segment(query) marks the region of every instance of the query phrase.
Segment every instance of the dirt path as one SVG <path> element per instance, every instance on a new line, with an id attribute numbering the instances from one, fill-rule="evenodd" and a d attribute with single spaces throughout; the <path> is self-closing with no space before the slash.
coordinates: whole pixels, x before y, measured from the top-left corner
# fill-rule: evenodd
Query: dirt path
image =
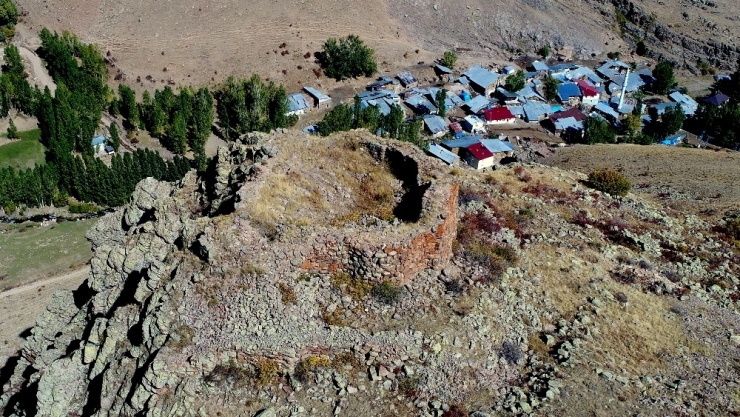
<path id="1" fill-rule="evenodd" d="M 41 287 L 59 282 L 76 278 L 84 278 L 89 272 L 91 267 L 87 266 L 81 269 L 64 274 L 40 280 L 11 289 L 0 293 L 0 299 L 15 296 L 30 291 L 36 290 Z"/>
<path id="2" fill-rule="evenodd" d="M 56 85 L 44 67 L 39 57 L 32 51 L 24 46 L 17 46 L 22 57 L 28 62 L 31 78 L 38 87 L 43 90 L 44 87 L 48 87 L 53 95 L 56 88 Z"/>
<path id="3" fill-rule="evenodd" d="M 16 354 L 21 349 L 31 327 L 35 325 L 37 319 L 46 309 L 54 293 L 61 290 L 66 291 L 71 291 L 77 288 L 86 278 L 89 271 L 89 266 L 65 274 L 41 280 L 0 293 L 0 367 L 4 366 L 8 358 Z"/>

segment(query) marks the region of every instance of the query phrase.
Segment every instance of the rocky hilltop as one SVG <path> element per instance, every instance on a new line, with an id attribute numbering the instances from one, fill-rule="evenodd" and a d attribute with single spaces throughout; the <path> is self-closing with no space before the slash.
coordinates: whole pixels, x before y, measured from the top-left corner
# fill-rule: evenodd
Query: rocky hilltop
<path id="1" fill-rule="evenodd" d="M 600 415 L 724 414 L 739 411 L 738 391 L 738 250 L 721 223 L 709 224 L 695 216 L 670 214 L 633 196 L 617 198 L 589 189 L 583 174 L 536 165 L 516 164 L 485 174 L 443 165 L 409 144 L 381 140 L 361 130 L 323 139 L 299 134 L 247 135 L 220 149 L 207 175 L 190 174 L 176 184 L 145 180 L 139 184 L 129 204 L 103 218 L 88 234 L 94 253 L 90 277 L 76 292 L 58 293 L 34 327 L 13 369 L 1 372 L 3 415 L 153 415 L 237 415 L 241 416 L 378 415 L 485 416 L 503 414 Z"/>

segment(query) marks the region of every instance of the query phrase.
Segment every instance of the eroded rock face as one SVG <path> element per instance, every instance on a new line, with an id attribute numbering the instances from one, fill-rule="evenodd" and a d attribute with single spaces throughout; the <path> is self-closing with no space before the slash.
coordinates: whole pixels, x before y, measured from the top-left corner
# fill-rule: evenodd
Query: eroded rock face
<path id="1" fill-rule="evenodd" d="M 194 415 L 193 402 L 206 387 L 204 377 L 217 366 L 248 358 L 269 356 L 290 367 L 311 351 L 350 350 L 370 342 L 387 347 L 378 351 L 394 351 L 404 345 L 421 345 L 421 340 L 393 333 L 372 335 L 369 331 L 327 327 L 317 313 L 326 294 L 320 289 L 311 290 L 316 299 L 302 299 L 305 313 L 300 320 L 281 309 L 281 294 L 275 290 L 275 282 L 293 273 L 323 272 L 300 267 L 310 264 L 308 252 L 305 259 L 258 272 L 242 269 L 245 282 L 236 294 L 224 274 L 245 263 L 234 248 L 259 244 L 247 219 L 239 210 L 239 191 L 246 182 L 259 180 L 256 165 L 276 155 L 279 149 L 268 135 L 247 135 L 219 150 L 209 179 L 199 178 L 193 171 L 176 184 L 147 179 L 139 183 L 128 205 L 102 218 L 87 234 L 94 252 L 89 278 L 76 293 L 58 293 L 36 324 L 0 401 L 0 408 L 13 415 Z M 443 184 L 431 186 L 418 236 L 387 245 L 411 245 L 391 277 L 404 284 L 426 268 L 441 268 L 449 258 L 456 225 L 457 189 Z M 266 257 L 278 261 L 292 244 L 275 242 Z M 221 290 L 227 291 L 229 303 L 214 305 L 205 297 L 222 298 Z M 238 318 L 247 325 L 233 327 L 229 318 Z M 380 149 L 402 153 L 392 146 L 378 145 Z M 236 219 L 232 225 L 222 228 L 223 222 Z M 333 236 L 341 236 L 341 228 Z M 236 309 L 236 317 L 228 310 Z"/>

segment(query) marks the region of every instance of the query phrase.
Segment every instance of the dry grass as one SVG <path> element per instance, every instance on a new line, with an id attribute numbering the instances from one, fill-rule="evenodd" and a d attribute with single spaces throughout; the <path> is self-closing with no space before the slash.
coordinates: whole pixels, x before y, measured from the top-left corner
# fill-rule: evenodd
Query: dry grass
<path id="1" fill-rule="evenodd" d="M 400 183 L 392 174 L 385 164 L 379 164 L 359 146 L 355 137 L 351 133 L 330 138 L 312 138 L 313 143 L 308 147 L 299 143 L 286 141 L 277 157 L 271 160 L 264 170 L 264 183 L 246 207 L 253 222 L 266 236 L 275 237 L 279 228 L 284 233 L 289 229 L 312 225 L 331 225 L 338 226 L 357 220 L 366 214 L 388 221 L 393 219 L 393 210 L 395 206 L 395 195 L 401 192 Z"/>
<path id="2" fill-rule="evenodd" d="M 735 152 L 659 146 L 619 145 L 596 145 L 594 146 L 576 146 L 559 149 L 547 163 L 554 166 L 586 172 L 606 168 L 619 171 L 628 178 L 633 185 L 632 193 L 647 195 L 670 206 L 678 208 L 683 212 L 703 213 L 713 217 L 721 217 L 724 211 L 740 203 L 740 187 L 735 186 L 740 174 L 740 154 Z"/>

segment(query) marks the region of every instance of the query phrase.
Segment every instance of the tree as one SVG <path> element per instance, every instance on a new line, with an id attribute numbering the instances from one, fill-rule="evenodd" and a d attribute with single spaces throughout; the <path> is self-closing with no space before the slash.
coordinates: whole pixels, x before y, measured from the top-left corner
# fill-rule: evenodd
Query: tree
<path id="1" fill-rule="evenodd" d="M 191 124 L 192 139 L 190 145 L 194 153 L 195 164 L 198 170 L 204 170 L 206 167 L 205 145 L 210 135 L 214 117 L 213 108 L 213 98 L 208 88 L 202 87 L 195 94 L 193 98 L 193 108 Z"/>
<path id="2" fill-rule="evenodd" d="M 129 87 L 120 83 L 118 88 L 120 99 L 120 108 L 122 116 L 126 119 L 132 128 L 139 129 L 140 121 L 139 111 L 134 91 Z"/>
<path id="3" fill-rule="evenodd" d="M 663 95 L 667 94 L 670 89 L 675 85 L 675 78 L 672 63 L 665 61 L 661 61 L 655 68 L 653 71 L 653 76 L 655 79 L 651 86 L 652 89 L 655 93 Z"/>
<path id="4" fill-rule="evenodd" d="M 9 124 L 7 130 L 7 137 L 10 139 L 14 139 L 18 138 L 18 133 L 16 127 L 12 118 L 9 119 Z"/>
<path id="5" fill-rule="evenodd" d="M 453 50 L 449 50 L 444 52 L 443 56 L 440 62 L 441 64 L 442 65 L 450 69 L 453 69 L 456 63 L 458 58 L 457 53 Z"/>
<path id="6" fill-rule="evenodd" d="M 514 93 L 520 91 L 525 85 L 525 73 L 521 70 L 519 70 L 514 73 L 508 76 L 505 81 L 505 88 L 510 92 Z"/>
<path id="7" fill-rule="evenodd" d="M 187 127 L 185 117 L 182 112 L 179 111 L 174 114 L 173 120 L 168 131 L 169 142 L 174 153 L 181 155 L 187 151 Z"/>
<path id="8" fill-rule="evenodd" d="M 17 9 L 12 0 L 0 0 L 0 25 L 4 26 L 11 25 L 15 25 L 18 21 L 18 13 Z"/>
<path id="9" fill-rule="evenodd" d="M 631 113 L 638 116 L 642 116 L 643 112 L 644 94 L 642 91 L 639 90 L 635 92 L 633 96 L 636 101 L 636 104 Z"/>
<path id="10" fill-rule="evenodd" d="M 628 135 L 631 136 L 638 132 L 641 126 L 641 116 L 633 113 L 629 113 L 623 121 L 623 124 Z"/>
<path id="11" fill-rule="evenodd" d="M 446 116 L 446 106 L 445 102 L 447 97 L 447 91 L 444 89 L 439 89 L 435 96 L 435 104 L 438 110 L 438 114 L 441 118 Z"/>
<path id="12" fill-rule="evenodd" d="M 364 42 L 356 35 L 348 35 L 347 37 L 338 39 L 331 38 L 326 41 L 324 45 L 324 54 L 322 62 L 326 75 L 337 80 L 340 80 L 362 76 L 370 77 L 376 73 L 377 69 L 377 65 L 374 59 L 374 50 L 364 45 Z"/>
<path id="13" fill-rule="evenodd" d="M 663 113 L 658 129 L 656 133 L 660 136 L 659 139 L 664 138 L 677 132 L 682 126 L 685 119 L 685 114 L 683 108 L 678 104 L 669 108 Z"/>
<path id="14" fill-rule="evenodd" d="M 538 54 L 544 58 L 548 58 L 550 54 L 550 49 L 549 45 L 544 45 L 543 47 L 539 49 Z"/>
<path id="15" fill-rule="evenodd" d="M 558 86 L 561 82 L 559 80 L 549 75 L 545 78 L 544 85 L 544 93 L 546 100 L 551 101 L 555 100 L 558 96 Z"/>
<path id="16" fill-rule="evenodd" d="M 117 126 L 115 122 L 112 122 L 110 125 L 109 132 L 111 144 L 115 151 L 118 152 L 118 151 L 120 147 L 120 137 L 119 132 Z"/>
<path id="17" fill-rule="evenodd" d="M 584 135 L 583 139 L 586 144 L 606 143 L 612 143 L 615 141 L 616 135 L 614 131 L 606 121 L 600 118 L 594 117 L 588 117 L 584 122 Z"/>

